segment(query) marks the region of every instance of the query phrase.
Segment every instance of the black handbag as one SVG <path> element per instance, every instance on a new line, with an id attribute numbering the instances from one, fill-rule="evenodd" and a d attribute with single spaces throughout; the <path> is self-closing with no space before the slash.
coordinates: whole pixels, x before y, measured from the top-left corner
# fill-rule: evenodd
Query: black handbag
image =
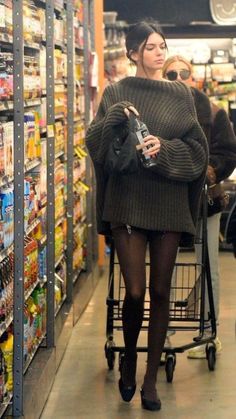
<path id="1" fill-rule="evenodd" d="M 119 174 L 123 175 L 135 173 L 138 169 L 140 164 L 139 159 L 138 153 L 136 149 L 137 141 L 136 135 L 132 130 L 130 126 L 130 120 L 129 123 L 129 129 L 127 134 L 124 139 L 119 133 L 119 130 L 114 130 L 114 137 L 111 142 L 108 150 L 105 162 L 105 169 L 106 173 L 111 174 Z"/>

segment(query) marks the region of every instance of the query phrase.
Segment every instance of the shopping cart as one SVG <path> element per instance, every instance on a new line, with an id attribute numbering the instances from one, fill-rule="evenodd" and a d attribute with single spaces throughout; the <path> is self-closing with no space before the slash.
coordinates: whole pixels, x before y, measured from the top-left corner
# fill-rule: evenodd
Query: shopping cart
<path id="1" fill-rule="evenodd" d="M 176 361 L 176 355 L 199 345 L 206 345 L 206 355 L 209 371 L 215 370 L 216 356 L 216 347 L 214 341 L 216 334 L 216 323 L 210 271 L 207 243 L 207 187 L 205 187 L 203 193 L 203 204 L 202 227 L 196 241 L 201 244 L 202 260 L 201 264 L 192 262 L 176 263 L 174 269 L 172 280 L 170 299 L 170 314 L 169 331 L 177 332 L 182 331 L 189 331 L 198 332 L 197 336 L 192 338 L 192 342 L 177 346 L 164 347 L 163 351 L 165 354 L 165 368 L 167 381 L 172 383 Z M 119 367 L 124 351 L 124 347 L 115 344 L 114 335 L 114 331 L 122 331 L 122 309 L 125 293 L 125 288 L 123 279 L 113 243 L 111 243 L 110 256 L 108 289 L 107 304 L 107 312 L 105 354 L 108 366 L 111 371 L 114 367 L 115 359 L 115 353 L 119 352 Z M 150 304 L 148 286 L 146 294 L 142 330 L 147 330 L 149 317 Z M 208 317 L 206 320 L 205 305 L 205 291 L 209 302 L 209 308 Z M 137 346 L 137 352 L 147 352 L 147 347 L 141 346 Z M 149 262 L 147 259 L 146 264 L 147 275 L 149 268 Z M 207 326 L 208 328 L 207 338 L 204 332 Z"/>

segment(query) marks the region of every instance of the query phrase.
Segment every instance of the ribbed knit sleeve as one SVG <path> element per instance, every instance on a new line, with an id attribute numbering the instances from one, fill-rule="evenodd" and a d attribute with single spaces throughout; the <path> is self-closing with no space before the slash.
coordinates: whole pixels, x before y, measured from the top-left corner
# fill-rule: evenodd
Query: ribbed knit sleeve
<path id="1" fill-rule="evenodd" d="M 127 121 L 127 117 L 124 112 L 124 109 L 132 105 L 129 101 L 123 101 L 113 104 L 110 98 L 109 92 L 109 88 L 107 88 L 104 93 L 95 118 L 88 129 L 86 136 L 86 145 L 90 153 L 90 155 L 93 161 L 100 164 L 104 164 L 105 159 L 110 143 L 114 136 L 113 130 L 117 125 L 124 124 L 124 126 Z"/>

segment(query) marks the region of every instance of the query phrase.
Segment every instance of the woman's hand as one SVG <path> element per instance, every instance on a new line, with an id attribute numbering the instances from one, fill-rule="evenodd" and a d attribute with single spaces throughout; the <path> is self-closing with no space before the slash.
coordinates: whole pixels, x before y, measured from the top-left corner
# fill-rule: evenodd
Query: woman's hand
<path id="1" fill-rule="evenodd" d="M 128 119 L 131 111 L 135 116 L 139 116 L 139 114 L 135 107 L 134 106 L 130 106 L 126 108 L 124 108 L 124 112 L 126 115 Z"/>
<path id="2" fill-rule="evenodd" d="M 160 141 L 157 136 L 149 135 L 143 139 L 144 143 L 142 144 L 138 144 L 136 147 L 137 151 L 138 150 L 146 149 L 143 152 L 144 155 L 150 156 L 154 156 L 159 153 L 161 145 Z"/>

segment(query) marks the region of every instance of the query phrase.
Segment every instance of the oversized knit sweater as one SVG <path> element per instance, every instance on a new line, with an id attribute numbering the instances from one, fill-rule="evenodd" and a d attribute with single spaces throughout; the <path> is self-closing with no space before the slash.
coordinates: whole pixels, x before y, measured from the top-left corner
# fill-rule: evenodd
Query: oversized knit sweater
<path id="1" fill-rule="evenodd" d="M 188 244 L 189 238 L 194 235 L 199 201 L 208 162 L 208 149 L 205 136 L 197 120 L 196 114 L 190 89 L 179 82 L 156 81 L 137 77 L 127 77 L 105 89 L 95 118 L 88 129 L 86 136 L 86 144 L 93 162 L 95 170 L 97 187 L 97 228 L 99 234 L 110 234 L 110 224 L 127 224 L 132 226 L 150 230 L 182 232 L 183 244 Z M 104 170 L 104 164 L 109 146 L 114 136 L 114 128 L 122 125 L 127 128 L 127 118 L 124 113 L 124 108 L 132 105 L 138 110 L 140 120 L 146 123 L 150 133 L 159 137 L 161 144 L 156 166 L 152 170 L 140 167 L 136 173 L 124 175 L 107 175 Z"/>

